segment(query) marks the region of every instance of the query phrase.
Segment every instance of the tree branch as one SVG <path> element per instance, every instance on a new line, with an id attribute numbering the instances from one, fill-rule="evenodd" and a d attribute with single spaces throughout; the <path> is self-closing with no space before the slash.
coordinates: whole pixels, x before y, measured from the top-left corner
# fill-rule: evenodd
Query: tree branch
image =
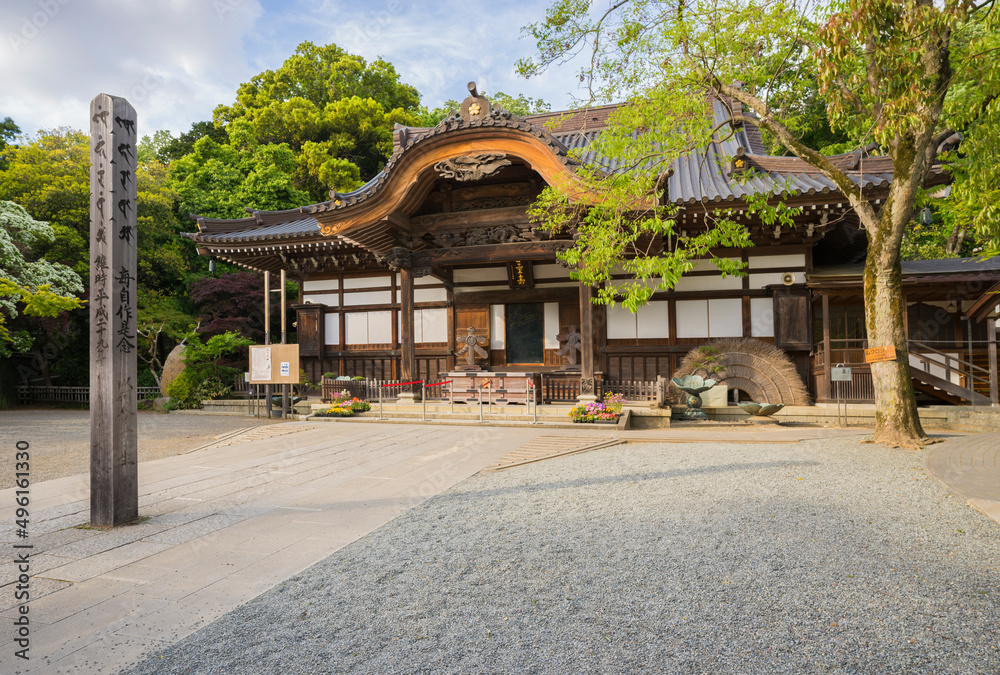
<path id="1" fill-rule="evenodd" d="M 759 120 L 747 115 L 735 116 L 734 120 L 763 127 L 777 138 L 797 156 L 816 168 L 834 183 L 853 205 L 867 227 L 876 223 L 876 215 L 870 203 L 864 199 L 860 188 L 844 171 L 834 166 L 827 157 L 805 145 L 795 137 L 785 125 L 773 118 L 767 105 L 758 98 L 732 85 L 725 84 L 717 79 L 707 84 L 719 95 L 729 96 L 754 110 L 760 116 Z"/>

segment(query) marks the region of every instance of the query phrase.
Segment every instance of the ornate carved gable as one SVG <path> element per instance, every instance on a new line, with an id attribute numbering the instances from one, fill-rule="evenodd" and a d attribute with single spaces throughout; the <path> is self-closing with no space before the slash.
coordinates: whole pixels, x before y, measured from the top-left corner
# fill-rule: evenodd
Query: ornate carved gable
<path id="1" fill-rule="evenodd" d="M 511 165 L 511 161 L 502 153 L 480 153 L 475 155 L 461 156 L 442 161 L 434 165 L 434 169 L 441 177 L 462 182 L 476 181 L 493 176 L 502 168 Z"/>

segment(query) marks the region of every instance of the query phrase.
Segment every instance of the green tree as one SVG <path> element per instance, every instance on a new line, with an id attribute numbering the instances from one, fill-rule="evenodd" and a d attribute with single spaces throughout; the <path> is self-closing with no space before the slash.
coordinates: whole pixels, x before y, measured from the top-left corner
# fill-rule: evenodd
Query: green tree
<path id="1" fill-rule="evenodd" d="M 16 125 L 12 118 L 6 116 L 0 123 L 0 171 L 7 169 L 7 161 L 6 152 L 8 148 L 11 148 L 11 144 L 21 132 L 20 128 Z"/>
<path id="2" fill-rule="evenodd" d="M 252 136 L 230 134 L 236 137 L 223 146 L 206 135 L 195 142 L 193 151 L 171 164 L 172 185 L 178 196 L 180 212 L 220 218 L 246 218 L 246 207 L 264 210 L 278 210 L 301 205 L 309 201 L 309 195 L 295 187 L 292 176 L 296 166 L 295 156 L 287 144 L 275 144 L 257 145 Z M 242 145 L 236 145 L 241 138 L 246 140 Z M 242 122 L 236 126 L 246 127 Z"/>
<path id="3" fill-rule="evenodd" d="M 492 95 L 483 92 L 483 96 L 487 97 L 493 105 L 501 108 L 521 117 L 550 112 L 552 106 L 540 98 L 536 99 L 519 94 L 515 97 L 502 92 Z M 439 107 L 432 109 L 421 107 L 419 114 L 419 125 L 426 127 L 432 127 L 449 115 L 453 111 L 460 107 L 460 102 L 450 98 Z"/>
<path id="4" fill-rule="evenodd" d="M 215 126 L 228 130 L 234 148 L 242 154 L 270 146 L 284 146 L 290 150 L 294 163 L 291 173 L 295 188 L 307 192 L 312 202 L 328 199 L 328 190 L 348 191 L 357 187 L 380 171 L 392 150 L 392 130 L 396 123 L 412 126 L 417 123 L 418 95 L 413 87 L 403 84 L 392 65 L 380 59 L 370 63 L 333 45 L 320 46 L 304 41 L 280 68 L 263 72 L 239 87 L 235 103 L 217 107 L 214 114 Z"/>
<path id="5" fill-rule="evenodd" d="M 593 256 L 634 227 L 622 214 L 635 211 L 675 157 L 689 153 L 741 125 L 757 125 L 781 145 L 822 172 L 844 194 L 861 221 L 868 239 L 864 289 L 868 338 L 872 345 L 894 345 L 898 353 L 906 355 L 901 286 L 900 248 L 939 145 L 950 133 L 942 114 L 957 71 L 977 68 L 951 49 L 981 14 L 982 24 L 995 33 L 996 14 L 990 1 L 978 6 L 963 0 L 838 0 L 818 10 L 783 1 L 694 0 L 668 5 L 648 0 L 619 0 L 602 13 L 591 14 L 589 2 L 556 0 L 542 20 L 525 29 L 537 42 L 538 58 L 521 62 L 518 69 L 528 77 L 580 50 L 590 50 L 593 65 L 582 73 L 591 100 L 630 100 L 597 144 L 597 150 L 632 167 L 602 181 L 597 215 L 570 258 L 609 266 L 612 256 Z M 895 176 L 885 202 L 876 206 L 852 179 L 797 134 L 795 110 L 780 106 L 782 95 L 803 78 L 815 78 L 832 130 L 860 143 L 874 142 L 892 157 Z M 916 448 L 928 439 L 919 421 L 906 359 L 873 364 L 876 401 L 876 428 L 873 441 Z M 967 118 L 979 120 L 1000 89 L 994 58 L 988 67 L 978 67 L 980 96 L 964 105 Z M 640 278 L 657 278 L 664 287 L 671 285 L 678 265 L 667 261 L 632 265 Z M 705 108 L 707 99 L 739 102 L 723 127 L 714 128 Z M 563 200 L 547 196 L 549 207 L 565 208 L 569 186 L 562 186 Z M 643 284 L 627 289 L 642 302 Z M 672 232 L 672 223 L 664 222 L 660 231 Z"/>
<path id="6" fill-rule="evenodd" d="M 30 142 L 23 143 L 8 153 L 8 167 L 0 173 L 0 198 L 18 203 L 34 218 L 51 224 L 54 234 L 37 253 L 52 261 L 64 264 L 74 269 L 85 280 L 88 269 L 90 189 L 89 184 L 89 139 L 84 133 L 67 128 L 40 131 L 38 137 Z"/>
<path id="7" fill-rule="evenodd" d="M 24 329 L 11 331 L 5 320 L 19 317 L 19 312 L 33 317 L 52 317 L 80 306 L 82 302 L 75 294 L 83 294 L 83 286 L 78 276 L 66 266 L 38 258 L 33 254 L 42 243 L 53 240 L 56 234 L 47 223 L 36 221 L 20 205 L 3 200 L 0 204 L 0 356 L 9 356 L 12 351 L 21 352 L 29 350 L 33 342 L 30 332 Z"/>

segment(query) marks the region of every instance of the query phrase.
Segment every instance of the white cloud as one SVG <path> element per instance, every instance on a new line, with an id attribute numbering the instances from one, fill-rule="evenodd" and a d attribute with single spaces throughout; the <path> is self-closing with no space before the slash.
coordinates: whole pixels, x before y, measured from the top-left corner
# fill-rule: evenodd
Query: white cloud
<path id="1" fill-rule="evenodd" d="M 0 68 L 5 74 L 0 93 L 0 117 L 11 116 L 27 134 L 42 128 L 68 126 L 86 130 L 89 101 L 100 92 L 127 97 L 137 109 L 141 135 L 163 128 L 179 134 L 194 122 L 210 118 L 215 106 L 233 101 L 238 86 L 262 70 L 278 68 L 300 42 L 334 43 L 369 60 L 382 57 L 393 63 L 404 81 L 416 87 L 429 107 L 439 106 L 446 99 L 463 99 L 467 80 L 475 79 L 481 90 L 542 97 L 557 109 L 568 106 L 576 86 L 572 68 L 564 67 L 527 82 L 513 74 L 516 58 L 534 53 L 530 40 L 518 40 L 523 23 L 542 16 L 549 0 L 530 0 L 517 4 L 448 0 L 430 3 L 407 0 L 377 0 L 370 4 L 332 0 L 5 0 L 0 7 Z"/>
<path id="2" fill-rule="evenodd" d="M 100 92 L 127 97 L 137 110 L 141 134 L 162 128 L 184 131 L 195 121 L 209 118 L 214 105 L 232 99 L 236 83 L 248 77 L 243 40 L 262 11 L 256 0 L 15 0 L 0 7 L 0 21 L 5 39 L 0 47 L 0 67 L 6 75 L 0 93 L 0 115 L 12 117 L 27 132 L 63 125 L 86 130 L 89 101 Z"/>

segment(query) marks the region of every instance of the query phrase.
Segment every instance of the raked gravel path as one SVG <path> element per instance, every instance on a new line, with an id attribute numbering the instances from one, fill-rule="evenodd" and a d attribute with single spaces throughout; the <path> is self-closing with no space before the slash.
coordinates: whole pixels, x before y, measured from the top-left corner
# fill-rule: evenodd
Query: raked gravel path
<path id="1" fill-rule="evenodd" d="M 501 472 L 474 475 L 127 672 L 134 673 L 987 673 L 1000 673 L 1000 527 L 930 479 L 922 468 L 923 454 L 859 444 L 854 437 L 787 444 L 634 444 L 556 459 Z"/>

